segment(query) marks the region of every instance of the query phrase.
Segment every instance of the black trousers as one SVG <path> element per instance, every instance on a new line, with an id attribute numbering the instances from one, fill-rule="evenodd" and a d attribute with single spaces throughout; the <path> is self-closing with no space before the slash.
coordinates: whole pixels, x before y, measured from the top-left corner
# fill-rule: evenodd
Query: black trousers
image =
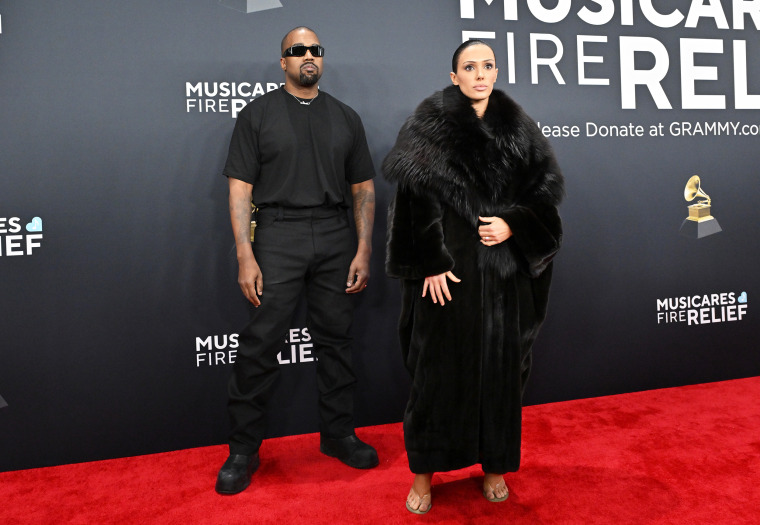
<path id="1" fill-rule="evenodd" d="M 229 396 L 228 409 L 231 420 L 230 454 L 251 454 L 257 452 L 265 435 L 264 414 L 280 372 L 277 354 L 281 351 L 300 296 L 305 288 L 307 307 L 306 323 L 314 343 L 319 400 L 320 432 L 329 437 L 345 437 L 353 432 L 353 398 L 355 379 L 351 364 L 351 339 L 349 334 L 353 318 L 353 300 L 345 291 L 350 263 L 354 255 L 355 245 L 345 210 L 336 208 L 289 209 L 266 208 L 258 212 L 253 251 L 263 275 L 263 292 L 259 308 L 251 307 L 250 320 L 240 334 L 240 343 L 228 389 Z"/>

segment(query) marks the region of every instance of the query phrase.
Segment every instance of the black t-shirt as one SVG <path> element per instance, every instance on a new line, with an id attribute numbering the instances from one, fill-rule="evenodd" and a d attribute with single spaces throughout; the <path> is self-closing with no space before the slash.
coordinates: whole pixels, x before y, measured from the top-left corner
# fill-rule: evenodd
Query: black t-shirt
<path id="1" fill-rule="evenodd" d="M 351 202 L 350 185 L 372 179 L 375 174 L 361 119 L 355 111 L 323 91 L 308 105 L 303 105 L 284 89 L 284 87 L 261 96 L 250 103 L 238 114 L 223 175 L 241 180 L 253 185 L 253 202 L 258 206 L 310 207 L 339 205 L 349 207 Z"/>

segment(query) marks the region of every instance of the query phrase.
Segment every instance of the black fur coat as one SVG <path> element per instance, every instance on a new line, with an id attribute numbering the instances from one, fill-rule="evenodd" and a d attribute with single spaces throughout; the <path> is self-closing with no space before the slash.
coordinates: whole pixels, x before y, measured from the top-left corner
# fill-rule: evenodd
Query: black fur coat
<path id="1" fill-rule="evenodd" d="M 531 347 L 546 314 L 553 259 L 560 246 L 563 231 L 557 208 L 564 193 L 563 180 L 549 143 L 521 107 L 501 91 L 493 91 L 483 118 L 478 118 L 468 98 L 454 85 L 425 99 L 401 129 L 396 143 L 383 162 L 384 176 L 398 185 L 388 216 L 386 273 L 401 280 L 403 302 L 399 330 L 405 363 L 414 380 L 404 419 L 405 440 L 411 471 L 419 473 L 453 470 L 481 462 L 485 471 L 502 474 L 519 468 L 522 395 L 531 364 Z M 462 282 L 448 284 L 453 300 L 442 307 L 421 296 L 424 278 L 451 270 Z M 506 242 L 490 247 L 481 244 L 477 233 L 478 216 L 501 216 L 514 233 Z"/>

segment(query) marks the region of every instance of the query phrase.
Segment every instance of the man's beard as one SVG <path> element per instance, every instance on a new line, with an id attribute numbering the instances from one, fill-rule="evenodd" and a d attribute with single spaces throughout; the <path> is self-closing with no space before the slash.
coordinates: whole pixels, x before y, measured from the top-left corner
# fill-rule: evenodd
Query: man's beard
<path id="1" fill-rule="evenodd" d="M 305 87 L 309 87 L 315 85 L 319 80 L 321 76 L 318 68 L 313 74 L 307 74 L 302 71 L 299 72 L 299 82 L 301 86 Z"/>

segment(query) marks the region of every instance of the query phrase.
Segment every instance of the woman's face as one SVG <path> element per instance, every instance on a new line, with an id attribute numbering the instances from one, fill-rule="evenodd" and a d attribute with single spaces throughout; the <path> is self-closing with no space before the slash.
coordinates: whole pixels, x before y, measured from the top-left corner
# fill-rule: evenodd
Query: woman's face
<path id="1" fill-rule="evenodd" d="M 459 86 L 463 94 L 475 102 L 486 100 L 490 97 L 498 72 L 495 63 L 494 53 L 489 46 L 478 44 L 466 48 L 461 52 L 458 63 L 457 71 L 450 74 L 453 84 Z"/>

